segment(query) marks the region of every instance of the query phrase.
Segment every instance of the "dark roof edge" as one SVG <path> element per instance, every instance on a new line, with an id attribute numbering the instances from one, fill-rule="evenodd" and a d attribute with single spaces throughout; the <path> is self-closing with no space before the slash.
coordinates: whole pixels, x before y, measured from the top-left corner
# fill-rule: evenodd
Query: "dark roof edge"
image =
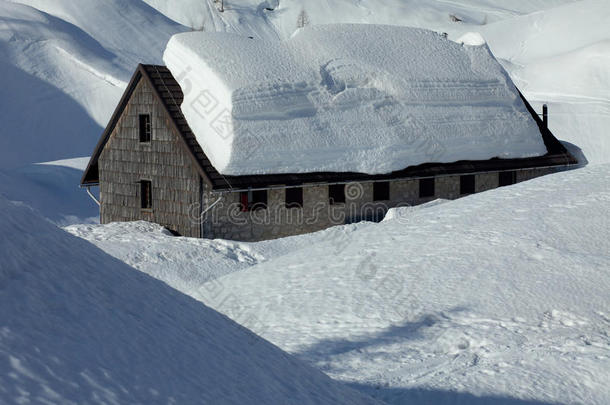
<path id="1" fill-rule="evenodd" d="M 142 70 L 144 76 L 151 87 L 154 94 L 158 101 L 163 107 L 167 116 L 169 117 L 169 121 L 175 132 L 180 140 L 182 145 L 186 152 L 192 160 L 197 170 L 205 182 L 212 188 L 213 183 L 199 160 L 188 145 L 183 132 L 180 129 L 173 116 L 169 111 L 166 104 L 157 87 L 149 75 L 149 74 L 144 65 L 140 64 L 138 68 Z M 146 65 L 153 68 L 154 68 L 157 74 L 161 75 L 156 65 Z M 162 77 L 161 80 L 166 88 L 167 92 L 171 93 Z M 179 110 L 181 106 L 176 104 L 176 106 Z"/>

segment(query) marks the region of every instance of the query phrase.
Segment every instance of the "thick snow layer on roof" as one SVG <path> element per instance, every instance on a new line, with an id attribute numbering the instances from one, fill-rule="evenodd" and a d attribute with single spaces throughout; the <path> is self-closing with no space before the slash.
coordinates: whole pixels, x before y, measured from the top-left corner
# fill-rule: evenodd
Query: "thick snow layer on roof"
<path id="1" fill-rule="evenodd" d="M 547 153 L 538 129 L 525 107 L 510 79 L 485 45 L 473 47 L 455 43 L 434 32 L 420 29 L 375 25 L 325 25 L 302 28 L 291 39 L 281 42 L 262 41 L 232 34 L 195 32 L 175 35 L 170 41 L 164 55 L 164 61 L 180 83 L 185 94 L 182 110 L 198 141 L 218 171 L 229 175 L 334 171 L 353 171 L 373 174 L 384 173 L 427 162 L 450 162 L 464 159 L 517 158 L 541 155 Z"/>

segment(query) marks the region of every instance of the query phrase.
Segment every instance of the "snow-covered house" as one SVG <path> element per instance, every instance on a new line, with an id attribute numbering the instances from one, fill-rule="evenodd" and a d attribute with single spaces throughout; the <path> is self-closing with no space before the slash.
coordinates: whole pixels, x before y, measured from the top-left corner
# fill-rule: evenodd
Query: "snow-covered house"
<path id="1" fill-rule="evenodd" d="M 450 199 L 533 178 L 577 163 L 520 93 L 485 44 L 471 45 L 453 42 L 434 32 L 411 28 L 367 25 L 331 25 L 303 28 L 287 41 L 271 43 L 231 34 L 194 32 L 174 36 L 163 57 L 167 66 L 140 65 L 101 138 L 81 181 L 83 187 L 100 186 L 101 222 L 141 220 L 155 221 L 184 236 L 259 240 L 319 230 L 337 224 L 381 217 L 389 207 L 420 204 L 438 198 Z"/>

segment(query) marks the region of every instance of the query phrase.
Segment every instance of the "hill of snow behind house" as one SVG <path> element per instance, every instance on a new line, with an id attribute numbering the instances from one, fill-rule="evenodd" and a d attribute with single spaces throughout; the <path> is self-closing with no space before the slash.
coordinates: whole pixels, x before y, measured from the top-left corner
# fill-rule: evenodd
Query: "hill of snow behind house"
<path id="1" fill-rule="evenodd" d="M 606 379 L 609 364 L 610 290 L 610 165 L 600 165 L 556 174 L 448 202 L 393 211 L 382 224 L 365 223 L 332 228 L 318 233 L 258 243 L 177 240 L 134 224 L 73 226 L 66 229 L 216 309 L 240 323 L 253 313 L 261 320 L 252 330 L 332 376 L 390 403 L 546 404 L 607 404 L 610 394 Z M 217 259 L 224 250 L 234 260 Z M 207 255 L 211 263 L 197 259 Z"/>
<path id="2" fill-rule="evenodd" d="M 0 195 L 0 394 L 0 403 L 48 403 L 79 404 L 92 402 L 109 404 L 144 403 L 291 404 L 373 404 L 374 400 L 333 381 L 322 373 L 302 363 L 223 316 L 149 276 L 145 275 L 104 253 L 94 246 L 59 229 L 25 206 L 10 202 Z"/>
<path id="3" fill-rule="evenodd" d="M 610 126 L 610 36 L 607 26 L 610 19 L 610 3 L 605 0 L 585 0 L 579 2 L 503 21 L 480 28 L 495 54 L 503 63 L 516 84 L 540 111 L 542 102 L 549 104 L 549 124 L 552 131 L 561 139 L 580 146 L 590 163 L 610 162 L 610 138 L 607 130 Z"/>
<path id="4" fill-rule="evenodd" d="M 163 50 L 171 35 L 187 30 L 140 1 L 112 0 L 105 1 L 93 0 L 0 0 L 0 72 L 2 76 L 3 91 L 0 100 L 0 119 L 3 124 L 0 130 L 0 168 L 15 168 L 26 164 L 89 155 L 92 150 L 125 88 L 130 77 L 138 63 L 160 63 Z"/>

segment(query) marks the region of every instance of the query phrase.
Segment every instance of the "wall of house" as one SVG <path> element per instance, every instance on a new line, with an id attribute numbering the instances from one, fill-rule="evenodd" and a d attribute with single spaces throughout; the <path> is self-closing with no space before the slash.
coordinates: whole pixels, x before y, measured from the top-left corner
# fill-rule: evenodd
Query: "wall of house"
<path id="1" fill-rule="evenodd" d="M 244 212 L 240 210 L 240 193 L 204 193 L 204 207 L 211 207 L 204 219 L 204 237 L 240 240 L 245 241 L 255 241 L 313 232 L 333 226 L 366 219 L 381 219 L 387 210 L 391 207 L 417 205 L 437 199 L 455 199 L 460 197 L 460 176 L 446 176 L 435 178 L 435 197 L 419 198 L 419 180 L 399 180 L 390 182 L 390 200 L 373 202 L 373 183 L 354 183 L 346 185 L 346 202 L 333 205 L 329 204 L 328 186 L 307 186 L 303 188 L 303 208 L 285 208 L 285 189 L 273 189 L 268 191 L 268 209 Z M 475 192 L 481 192 L 498 187 L 498 173 L 483 173 L 475 175 Z M 516 176 L 517 182 L 524 181 L 553 172 L 556 169 L 529 169 L 518 171 Z"/>
<path id="2" fill-rule="evenodd" d="M 184 236 L 256 241 L 312 232 L 337 225 L 365 220 L 379 220 L 392 207 L 421 204 L 438 198 L 453 199 L 460 197 L 460 176 L 447 176 L 435 178 L 435 197 L 419 198 L 419 180 L 399 180 L 390 182 L 390 200 L 373 202 L 373 183 L 353 183 L 346 185 L 346 202 L 335 204 L 329 202 L 328 186 L 307 186 L 303 188 L 303 208 L 285 208 L 285 189 L 272 189 L 268 191 L 268 205 L 266 209 L 242 212 L 239 193 L 212 193 L 203 182 L 178 137 L 171 129 L 165 111 L 145 81 L 140 81 L 116 127 L 99 158 L 101 213 L 101 223 L 142 220 L 158 223 Z M 480 192 L 498 187 L 498 173 L 476 174 L 475 191 Z M 151 114 L 152 142 L 142 144 L 139 139 L 139 114 Z M 152 209 L 141 209 L 140 180 L 150 180 L 152 184 Z M 530 169 L 517 172 L 516 178 L 518 182 L 550 173 L 554 169 Z M 205 217 L 201 218 L 198 213 L 208 208 Z M 203 192 L 203 209 L 200 205 Z"/>
<path id="3" fill-rule="evenodd" d="M 177 137 L 170 128 L 165 111 L 153 95 L 152 90 L 142 79 L 133 94 L 121 118 L 99 158 L 100 193 L 101 205 L 101 223 L 144 220 L 158 223 L 184 236 L 201 237 L 200 226 L 190 211 L 198 209 L 201 197 L 200 178 L 190 158 Z M 151 143 L 140 143 L 139 138 L 139 114 L 151 114 L 152 138 Z M 139 180 L 152 180 L 152 210 L 142 210 Z"/>

